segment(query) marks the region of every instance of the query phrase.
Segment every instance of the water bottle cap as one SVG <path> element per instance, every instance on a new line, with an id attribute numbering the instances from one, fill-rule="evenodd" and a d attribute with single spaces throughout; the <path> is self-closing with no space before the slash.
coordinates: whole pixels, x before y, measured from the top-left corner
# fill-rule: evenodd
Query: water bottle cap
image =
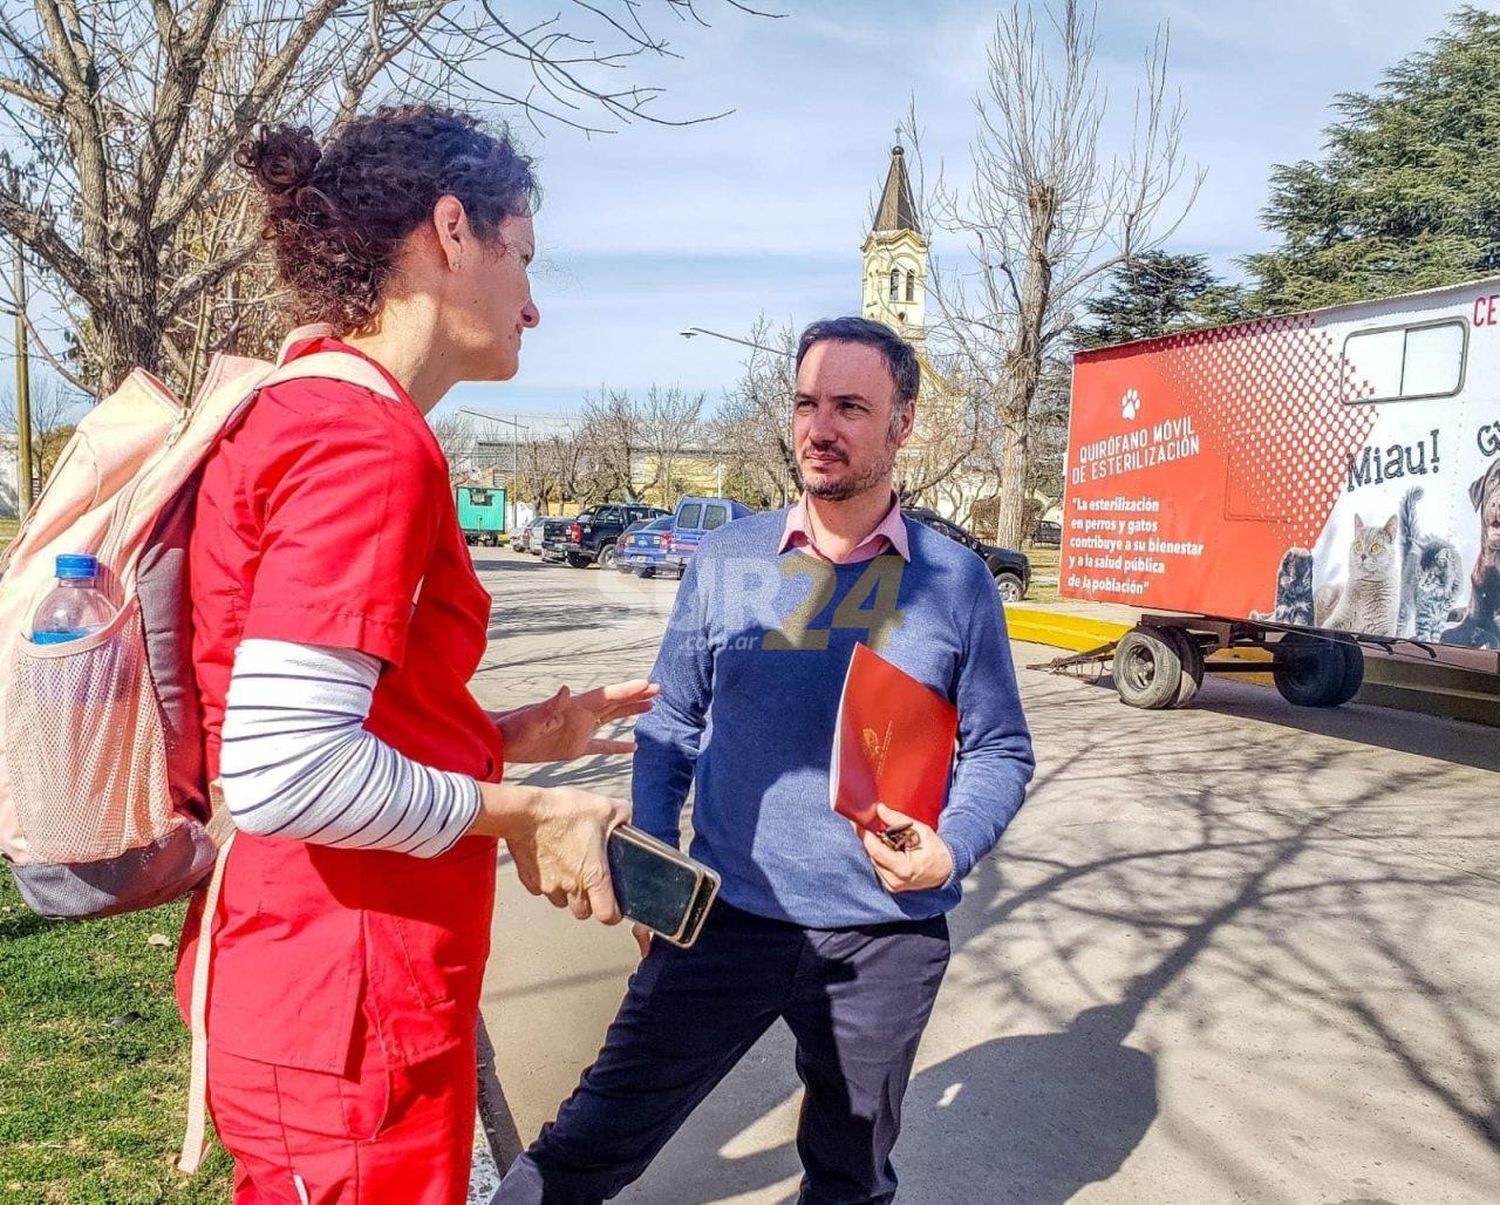
<path id="1" fill-rule="evenodd" d="M 60 580 L 83 580 L 96 578 L 98 574 L 98 558 L 88 554 L 59 554 L 56 558 L 56 577 Z"/>

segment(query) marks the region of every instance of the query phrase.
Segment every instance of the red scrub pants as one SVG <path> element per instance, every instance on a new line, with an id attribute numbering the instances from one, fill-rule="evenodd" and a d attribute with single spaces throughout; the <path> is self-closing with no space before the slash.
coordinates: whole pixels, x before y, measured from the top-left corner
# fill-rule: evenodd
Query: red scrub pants
<path id="1" fill-rule="evenodd" d="M 209 1049 L 209 1103 L 219 1139 L 235 1160 L 234 1205 L 459 1205 L 467 1199 L 476 1109 L 476 1054 L 472 1038 L 455 1049 L 412 1066 L 389 1066 L 376 1040 L 357 1041 L 349 1059 L 354 1073 L 346 1076 L 269 1064 Z"/>

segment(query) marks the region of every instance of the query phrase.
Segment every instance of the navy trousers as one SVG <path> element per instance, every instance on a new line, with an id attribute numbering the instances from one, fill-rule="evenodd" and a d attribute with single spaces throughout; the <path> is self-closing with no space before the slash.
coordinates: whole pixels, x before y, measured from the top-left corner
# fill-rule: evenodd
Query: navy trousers
<path id="1" fill-rule="evenodd" d="M 600 1054 L 554 1121 L 510 1170 L 494 1200 L 502 1205 L 581 1205 L 606 1200 L 638 1177 L 700 1102 L 778 1018 L 786 1021 L 796 1040 L 796 1068 L 805 1088 L 796 1144 L 804 1169 L 800 1200 L 811 1205 L 889 1202 L 898 1183 L 889 1156 L 899 1134 L 902 1102 L 920 1040 L 949 960 L 946 919 L 819 931 L 754 916 L 718 902 L 696 946 L 685 952 L 659 940 L 636 972 Z"/>

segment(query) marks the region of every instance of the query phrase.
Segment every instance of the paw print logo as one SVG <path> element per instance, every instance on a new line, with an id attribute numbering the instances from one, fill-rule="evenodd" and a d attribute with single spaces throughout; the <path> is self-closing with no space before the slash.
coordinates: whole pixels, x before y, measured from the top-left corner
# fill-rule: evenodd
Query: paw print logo
<path id="1" fill-rule="evenodd" d="M 1126 420 L 1133 421 L 1137 416 L 1141 407 L 1141 399 L 1136 389 L 1131 388 L 1126 391 L 1121 400 L 1121 413 Z"/>

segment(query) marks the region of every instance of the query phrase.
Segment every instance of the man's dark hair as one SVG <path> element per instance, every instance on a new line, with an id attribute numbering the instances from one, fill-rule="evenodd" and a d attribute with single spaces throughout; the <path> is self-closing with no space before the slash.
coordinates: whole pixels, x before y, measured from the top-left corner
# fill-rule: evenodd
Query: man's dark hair
<path id="1" fill-rule="evenodd" d="M 826 341 L 861 344 L 878 349 L 882 354 L 896 386 L 897 413 L 904 411 L 916 400 L 920 385 L 920 367 L 915 351 L 911 345 L 885 324 L 861 317 L 848 316 L 817 321 L 806 328 L 799 340 L 795 363 L 798 370 L 808 350 L 816 343 Z"/>

